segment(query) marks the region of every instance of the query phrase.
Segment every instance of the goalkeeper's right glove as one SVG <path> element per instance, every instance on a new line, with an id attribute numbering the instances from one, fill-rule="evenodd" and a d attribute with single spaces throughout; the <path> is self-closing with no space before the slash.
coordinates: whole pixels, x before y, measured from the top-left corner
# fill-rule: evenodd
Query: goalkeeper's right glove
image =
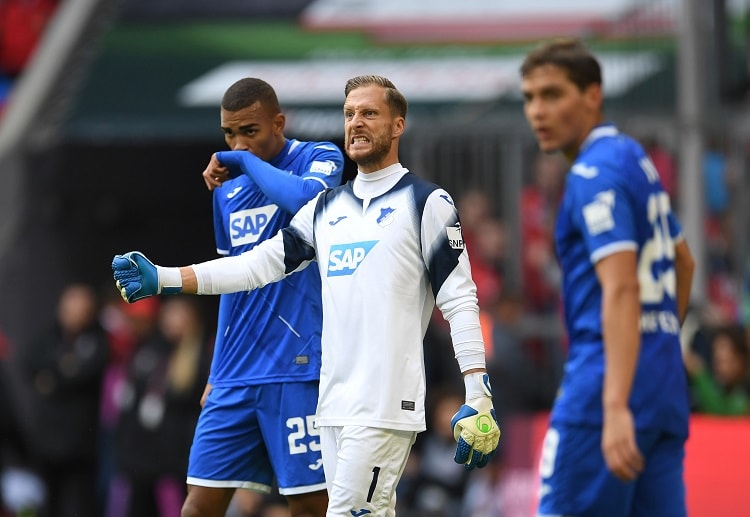
<path id="1" fill-rule="evenodd" d="M 498 447 L 501 432 L 498 426 L 496 415 L 492 402 L 492 394 L 488 374 L 469 374 L 481 378 L 481 388 L 484 395 L 467 401 L 452 418 L 451 424 L 457 445 L 454 461 L 465 466 L 467 470 L 485 467 Z"/>
<path id="2" fill-rule="evenodd" d="M 118 289 L 122 297 L 126 302 L 131 303 L 144 298 L 160 294 L 176 294 L 181 292 L 181 281 L 172 281 L 171 284 L 180 284 L 167 286 L 163 285 L 160 279 L 159 271 L 167 269 L 155 265 L 140 252 L 134 251 L 121 255 L 117 255 L 113 258 L 112 265 L 113 274 Z"/>

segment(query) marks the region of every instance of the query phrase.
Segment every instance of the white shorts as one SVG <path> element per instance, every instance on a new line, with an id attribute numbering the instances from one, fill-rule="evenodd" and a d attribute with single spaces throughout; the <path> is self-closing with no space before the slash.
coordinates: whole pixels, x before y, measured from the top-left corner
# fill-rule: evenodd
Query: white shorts
<path id="1" fill-rule="evenodd" d="M 396 495 L 396 488 L 417 435 L 416 431 L 400 431 L 378 428 L 355 426 L 332 427 L 328 426 L 320 428 L 323 463 L 329 499 L 327 517 L 340 517 L 346 515 L 374 515 L 380 517 L 395 517 Z"/>

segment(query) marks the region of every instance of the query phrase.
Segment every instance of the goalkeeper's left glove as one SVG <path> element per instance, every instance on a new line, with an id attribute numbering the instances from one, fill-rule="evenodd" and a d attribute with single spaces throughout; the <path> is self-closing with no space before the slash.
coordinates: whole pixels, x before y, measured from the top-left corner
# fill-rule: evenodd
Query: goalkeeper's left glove
<path id="1" fill-rule="evenodd" d="M 498 446 L 501 433 L 492 403 L 492 394 L 488 375 L 484 373 L 467 374 L 467 398 L 466 402 L 453 417 L 451 421 L 454 437 L 458 443 L 454 459 L 456 463 L 463 464 L 467 470 L 485 467 L 495 452 Z M 481 393 L 477 398 L 474 393 L 469 391 L 469 384 L 480 382 Z"/>

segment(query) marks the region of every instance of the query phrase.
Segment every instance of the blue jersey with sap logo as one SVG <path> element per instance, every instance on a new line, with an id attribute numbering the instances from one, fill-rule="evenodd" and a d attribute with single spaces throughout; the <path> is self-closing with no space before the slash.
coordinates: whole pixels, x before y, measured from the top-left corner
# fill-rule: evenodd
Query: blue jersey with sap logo
<path id="1" fill-rule="evenodd" d="M 559 210 L 555 231 L 556 250 L 563 274 L 563 302 L 570 343 L 564 378 L 552 414 L 552 421 L 602 424 L 602 393 L 604 370 L 604 354 L 601 313 L 602 293 L 594 265 L 608 255 L 625 250 L 636 250 L 641 303 L 641 348 L 630 399 L 637 429 L 663 429 L 681 435 L 687 435 L 688 412 L 688 394 L 679 341 L 680 326 L 677 314 L 674 242 L 682 238 L 680 226 L 671 210 L 669 198 L 661 186 L 656 169 L 639 144 L 631 138 L 619 133 L 615 126 L 607 124 L 595 127 L 584 143 L 567 176 L 564 196 Z"/>
<path id="2" fill-rule="evenodd" d="M 209 382 L 216 386 L 237 386 L 262 384 L 274 382 L 318 380 L 320 367 L 320 341 L 322 320 L 320 286 L 320 279 L 313 267 L 253 291 L 221 295 L 220 300 L 216 340 Z M 221 255 L 238 255 L 253 248 L 288 225 L 294 214 L 280 207 L 289 205 L 290 199 L 297 199 L 303 189 L 292 193 L 288 185 L 275 189 L 262 190 L 250 176 L 243 174 L 226 182 L 214 191 L 214 225 L 217 250 Z M 288 140 L 282 152 L 267 164 L 259 164 L 268 168 L 256 173 L 267 174 L 287 174 L 320 184 L 320 188 L 309 194 L 310 198 L 325 188 L 337 186 L 342 182 L 343 156 L 337 146 L 328 142 L 304 142 Z"/>

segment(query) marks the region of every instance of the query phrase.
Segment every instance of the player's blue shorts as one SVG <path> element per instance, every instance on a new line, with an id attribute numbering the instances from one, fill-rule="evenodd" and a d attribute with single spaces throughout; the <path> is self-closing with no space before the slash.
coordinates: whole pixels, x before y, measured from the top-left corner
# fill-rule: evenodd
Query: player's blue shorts
<path id="1" fill-rule="evenodd" d="M 634 482 L 626 483 L 619 480 L 607 469 L 601 449 L 601 427 L 557 424 L 548 430 L 544 441 L 540 464 L 541 485 L 537 516 L 618 517 L 654 517 L 682 517 L 687 516 L 683 475 L 683 466 L 685 438 L 656 431 L 637 432 L 636 438 L 638 446 L 645 459 L 645 469 Z"/>
<path id="2" fill-rule="evenodd" d="M 300 494 L 326 489 L 321 453 L 319 432 L 314 423 L 318 392 L 318 382 L 268 384 L 250 387 L 213 387 L 200 414 L 190 452 L 187 480 L 188 484 L 197 486 L 246 488 L 266 493 L 270 491 L 275 474 L 280 493 L 284 495 Z"/>

